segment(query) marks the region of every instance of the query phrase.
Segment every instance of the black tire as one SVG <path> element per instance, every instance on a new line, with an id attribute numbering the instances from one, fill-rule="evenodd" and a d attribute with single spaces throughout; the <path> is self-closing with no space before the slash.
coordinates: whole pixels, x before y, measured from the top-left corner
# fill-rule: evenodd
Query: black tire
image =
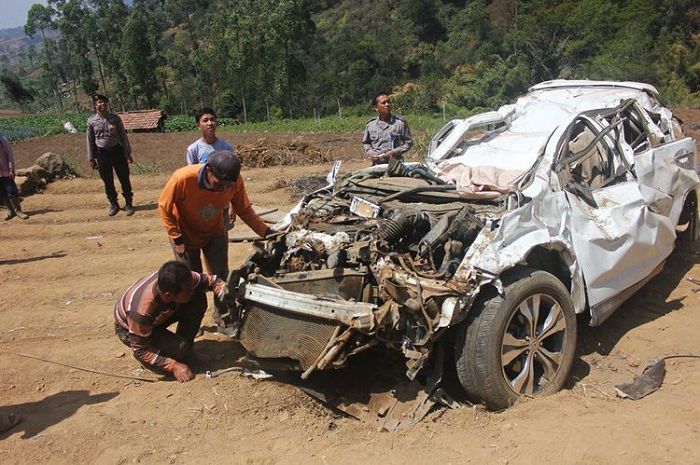
<path id="1" fill-rule="evenodd" d="M 519 269 L 512 272 L 504 281 L 504 296 L 497 295 L 495 291 L 488 291 L 475 302 L 466 321 L 457 328 L 455 343 L 455 359 L 457 375 L 467 394 L 476 401 L 485 403 L 489 409 L 498 410 L 507 408 L 522 396 L 534 396 L 554 393 L 562 388 L 569 374 L 574 360 L 576 344 L 576 316 L 571 298 L 565 286 L 555 277 L 547 272 L 530 269 Z M 534 324 L 525 318 L 525 314 L 535 315 Z M 538 313 L 531 313 L 536 306 Z"/>
<path id="2" fill-rule="evenodd" d="M 681 213 L 676 230 L 677 230 L 677 237 L 680 242 L 689 243 L 696 241 L 698 237 L 698 227 L 697 202 L 696 197 L 692 191 L 688 196 L 684 204 L 683 210 Z"/>

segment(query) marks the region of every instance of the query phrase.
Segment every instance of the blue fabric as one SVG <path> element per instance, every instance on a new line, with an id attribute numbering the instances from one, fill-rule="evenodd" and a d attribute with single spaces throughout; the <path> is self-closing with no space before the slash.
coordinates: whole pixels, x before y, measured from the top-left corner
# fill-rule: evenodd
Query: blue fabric
<path id="1" fill-rule="evenodd" d="M 205 164 L 210 153 L 219 150 L 228 150 L 235 153 L 235 148 L 228 142 L 222 139 L 218 139 L 211 145 L 207 144 L 202 138 L 200 138 L 188 147 L 186 153 L 186 161 L 188 165 L 197 164 Z"/>

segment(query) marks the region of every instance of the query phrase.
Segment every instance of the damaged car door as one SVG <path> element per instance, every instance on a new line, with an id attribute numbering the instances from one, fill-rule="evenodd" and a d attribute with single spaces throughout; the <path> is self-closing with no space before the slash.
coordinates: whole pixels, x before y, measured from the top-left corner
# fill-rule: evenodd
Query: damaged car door
<path id="1" fill-rule="evenodd" d="M 585 278 L 592 325 L 600 324 L 634 292 L 661 270 L 662 264 L 674 248 L 675 224 L 668 217 L 673 200 L 668 194 L 638 181 L 626 150 L 630 147 L 623 137 L 624 122 L 620 119 L 610 122 L 606 111 L 595 111 L 580 115 L 573 121 L 560 142 L 556 173 L 564 189 L 571 208 L 571 233 L 573 246 Z"/>

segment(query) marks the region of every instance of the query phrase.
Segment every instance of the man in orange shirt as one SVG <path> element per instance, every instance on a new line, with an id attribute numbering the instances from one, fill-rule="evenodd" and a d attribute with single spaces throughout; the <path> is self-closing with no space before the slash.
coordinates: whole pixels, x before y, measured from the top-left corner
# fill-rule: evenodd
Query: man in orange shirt
<path id="1" fill-rule="evenodd" d="M 158 203 L 161 218 L 171 242 L 176 258 L 188 263 L 193 272 L 202 272 L 202 264 L 200 254 L 204 255 L 211 273 L 225 280 L 228 276 L 228 238 L 222 217 L 225 206 L 230 205 L 229 211 L 242 219 L 255 233 L 264 238 L 271 230 L 255 212 L 248 198 L 243 181 L 240 175 L 241 165 L 239 158 L 231 151 L 221 150 L 210 154 L 206 163 L 186 166 L 175 171 L 161 193 Z M 221 328 L 225 325 L 222 316 L 225 311 L 215 304 L 214 316 L 216 322 Z"/>

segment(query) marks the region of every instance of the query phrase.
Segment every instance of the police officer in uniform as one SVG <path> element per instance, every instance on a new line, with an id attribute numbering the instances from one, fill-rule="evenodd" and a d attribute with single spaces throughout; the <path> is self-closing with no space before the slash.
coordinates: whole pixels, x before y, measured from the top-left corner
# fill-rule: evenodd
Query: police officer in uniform
<path id="1" fill-rule="evenodd" d="M 373 165 L 386 164 L 391 157 L 403 161 L 403 154 L 412 148 L 412 141 L 410 129 L 404 118 L 392 114 L 390 96 L 383 92 L 375 95 L 372 101 L 373 107 L 379 116 L 368 121 L 363 133 L 363 152 L 370 157 Z"/>
<path id="2" fill-rule="evenodd" d="M 114 171 L 116 173 L 121 185 L 126 204 L 124 211 L 128 217 L 133 215 L 134 211 L 132 203 L 133 195 L 130 179 L 129 164 L 133 163 L 130 146 L 123 123 L 119 116 L 111 112 L 108 97 L 96 93 L 93 98 L 96 113 L 88 118 L 87 125 L 87 152 L 92 168 L 98 170 L 105 187 L 105 192 L 110 203 L 108 215 L 113 216 L 119 212 L 120 208 L 117 202 L 117 194 L 114 183 Z"/>

